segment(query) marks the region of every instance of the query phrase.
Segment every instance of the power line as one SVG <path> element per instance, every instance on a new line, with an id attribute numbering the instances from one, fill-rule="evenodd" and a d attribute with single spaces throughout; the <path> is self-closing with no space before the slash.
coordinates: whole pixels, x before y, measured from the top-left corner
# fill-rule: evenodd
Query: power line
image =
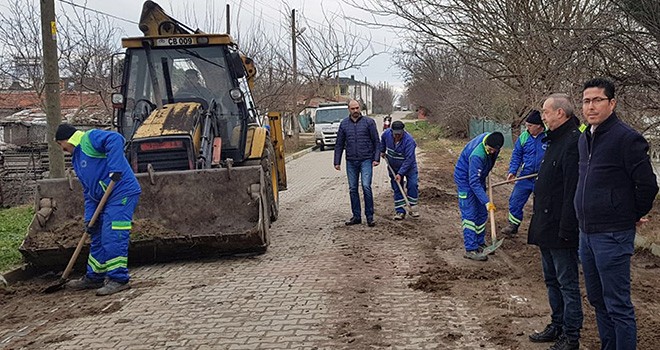
<path id="1" fill-rule="evenodd" d="M 385 43 L 379 42 L 379 41 L 364 37 L 354 33 L 348 33 L 340 29 L 332 28 L 324 23 L 305 17 L 305 20 L 318 25 L 326 29 L 334 30 L 345 35 L 350 35 L 354 36 L 363 41 L 367 41 L 370 43 L 372 42 L 380 45 L 386 48 L 390 48 L 392 46 Z M 253 0 L 263 6 L 279 12 L 280 10 L 266 3 L 261 0 Z"/>
<path id="2" fill-rule="evenodd" d="M 89 11 L 109 17 L 119 20 L 138 25 L 140 23 L 130 20 L 114 15 L 101 11 L 97 10 L 81 5 L 74 3 L 70 1 L 62 0 L 57 0 L 59 1 L 66 4 L 70 5 L 74 7 L 78 7 L 83 9 Z"/>

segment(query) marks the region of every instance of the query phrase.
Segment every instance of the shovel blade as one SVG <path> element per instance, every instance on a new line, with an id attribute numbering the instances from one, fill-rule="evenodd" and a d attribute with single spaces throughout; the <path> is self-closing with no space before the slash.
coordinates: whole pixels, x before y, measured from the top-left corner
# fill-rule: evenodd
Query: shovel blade
<path id="1" fill-rule="evenodd" d="M 482 254 L 484 255 L 488 255 L 492 254 L 495 250 L 501 246 L 504 240 L 504 238 L 499 240 L 494 241 L 491 245 L 483 249 Z"/>
<path id="2" fill-rule="evenodd" d="M 52 285 L 48 287 L 43 290 L 43 293 L 48 294 L 53 293 L 62 289 L 63 289 L 67 281 L 68 280 L 62 279 L 60 279 L 57 283 Z"/>

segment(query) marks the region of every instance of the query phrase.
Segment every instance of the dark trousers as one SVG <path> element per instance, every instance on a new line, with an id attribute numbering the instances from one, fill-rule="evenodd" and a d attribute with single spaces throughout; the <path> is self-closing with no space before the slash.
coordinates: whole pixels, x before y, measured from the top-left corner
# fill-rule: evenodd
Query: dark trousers
<path id="1" fill-rule="evenodd" d="M 637 330 L 634 309 L 631 299 L 631 278 L 630 263 L 634 248 L 635 229 L 625 231 L 587 234 L 580 232 L 580 256 L 583 267 L 586 289 L 589 302 L 595 309 L 596 318 L 602 350 L 631 350 L 636 349 L 636 342 Z"/>
<path id="2" fill-rule="evenodd" d="M 551 318 L 552 324 L 562 327 L 564 333 L 569 340 L 579 340 L 583 321 L 582 305 L 579 284 L 578 252 L 576 248 L 559 249 L 541 248 L 542 264 L 546 287 L 547 287 L 549 303 L 552 311 Z"/>

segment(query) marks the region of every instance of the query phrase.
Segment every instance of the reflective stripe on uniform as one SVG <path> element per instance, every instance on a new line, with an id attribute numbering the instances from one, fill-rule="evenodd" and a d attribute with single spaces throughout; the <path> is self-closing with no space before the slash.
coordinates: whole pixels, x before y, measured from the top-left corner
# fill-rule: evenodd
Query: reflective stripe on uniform
<path id="1" fill-rule="evenodd" d="M 106 272 L 107 271 L 111 271 L 120 268 L 127 268 L 127 264 L 129 258 L 120 256 L 113 259 L 107 261 L 105 265 Z"/>
<path id="2" fill-rule="evenodd" d="M 89 135 L 90 131 L 87 131 L 82 137 L 80 141 L 80 146 L 82 151 L 88 156 L 94 158 L 107 158 L 106 154 L 98 151 L 94 148 L 89 138 Z"/>
<path id="3" fill-rule="evenodd" d="M 95 273 L 103 273 L 106 271 L 105 268 L 104 264 L 99 263 L 94 257 L 90 254 L 88 258 L 88 264 L 92 269 Z"/>
<path id="4" fill-rule="evenodd" d="M 520 225 L 522 220 L 519 219 L 514 216 L 512 215 L 514 214 L 509 213 L 508 218 L 511 223 L 516 225 Z"/>
<path id="5" fill-rule="evenodd" d="M 480 234 L 485 232 L 486 223 L 483 224 L 478 226 L 472 221 L 468 220 L 462 220 L 462 228 L 464 229 L 468 229 L 473 231 L 477 234 Z"/>
<path id="6" fill-rule="evenodd" d="M 112 230 L 131 230 L 132 226 L 132 222 L 130 221 L 112 221 Z"/>

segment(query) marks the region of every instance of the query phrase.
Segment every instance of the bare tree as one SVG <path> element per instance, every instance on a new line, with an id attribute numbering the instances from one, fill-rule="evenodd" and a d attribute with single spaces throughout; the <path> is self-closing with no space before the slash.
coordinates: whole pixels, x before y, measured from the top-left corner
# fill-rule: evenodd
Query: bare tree
<path id="1" fill-rule="evenodd" d="M 41 94 L 43 87 L 43 75 L 41 65 L 42 49 L 41 40 L 40 11 L 37 2 L 22 0 L 9 0 L 0 13 L 0 58 L 0 73 L 10 79 L 9 83 L 18 82 L 22 87 L 34 90 Z"/>
<path id="2" fill-rule="evenodd" d="M 110 71 L 110 56 L 119 51 L 119 29 L 105 17 L 76 7 L 66 9 L 62 3 L 58 20 L 58 59 L 61 75 L 75 80 L 78 86 L 76 90 L 96 93 L 105 104 L 108 116 L 112 108 L 107 101 L 111 91 L 109 79 Z M 10 0 L 6 6 L 6 10 L 0 12 L 0 20 L 3 24 L 0 28 L 0 72 L 25 88 L 35 91 L 40 98 L 43 88 L 43 74 L 41 66 L 42 52 L 40 26 L 40 13 L 34 1 L 26 0 Z"/>
<path id="3" fill-rule="evenodd" d="M 111 115 L 112 107 L 108 100 L 113 90 L 110 84 L 111 69 L 110 64 L 110 57 L 120 51 L 119 29 L 108 19 L 75 7 L 69 10 L 61 9 L 61 21 L 63 22 L 59 44 L 60 52 L 60 64 L 63 73 L 69 76 L 80 86 L 75 90 L 92 92 L 98 95 L 104 105 L 108 115 Z"/>
<path id="4" fill-rule="evenodd" d="M 392 112 L 393 108 L 395 93 L 391 86 L 386 82 L 381 82 L 374 88 L 373 93 L 373 107 L 374 113 L 381 114 L 389 114 Z"/>
<path id="5" fill-rule="evenodd" d="M 478 0 L 344 0 L 353 6 L 370 11 L 374 17 L 353 19 L 356 23 L 397 28 L 406 36 L 408 41 L 420 47 L 443 47 L 456 57 L 462 66 L 471 67 L 484 74 L 484 78 L 495 83 L 506 98 L 505 108 L 501 110 L 502 93 L 490 94 L 491 107 L 506 112 L 498 118 L 516 124 L 530 107 L 538 106 L 542 97 L 550 93 L 559 91 L 578 96 L 583 81 L 594 76 L 610 76 L 621 86 L 622 109 L 630 115 L 633 122 L 645 122 L 640 116 L 639 104 L 643 103 L 646 109 L 655 108 L 658 97 L 658 78 L 657 39 L 652 40 L 658 23 L 657 1 L 646 0 L 634 1 L 620 0 L 615 3 L 630 6 L 632 16 L 647 25 L 645 30 L 612 3 L 592 0 L 568 0 L 559 2 L 547 0 L 512 0 L 500 1 Z M 402 53 L 414 61 L 424 62 L 412 49 Z M 421 82 L 409 80 L 409 92 L 411 87 Z M 478 84 L 485 85 L 483 78 Z"/>

